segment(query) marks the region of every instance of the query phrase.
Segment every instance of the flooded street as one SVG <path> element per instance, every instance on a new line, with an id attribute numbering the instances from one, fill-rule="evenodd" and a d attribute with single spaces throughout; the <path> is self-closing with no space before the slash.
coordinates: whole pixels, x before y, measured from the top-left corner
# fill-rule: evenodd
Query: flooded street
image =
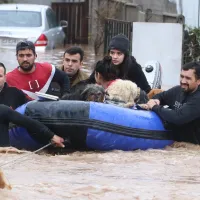
<path id="1" fill-rule="evenodd" d="M 10 182 L 13 188 L 11 191 L 5 190 L 0 190 L 0 199 L 9 200 L 23 200 L 27 199 L 32 200 L 38 199 L 42 200 L 87 199 L 108 199 L 113 200 L 117 199 L 156 200 L 160 199 L 164 200 L 172 199 L 183 200 L 199 199 L 200 193 L 200 161 L 199 148 L 189 144 L 187 147 L 175 148 L 168 148 L 165 150 L 155 150 L 128 152 L 117 151 L 101 153 L 97 152 L 77 152 L 66 155 L 51 156 L 43 155 L 33 155 L 24 161 L 3 168 L 4 173 Z M 1 163 L 18 157 L 21 155 L 1 154 Z"/>
<path id="2" fill-rule="evenodd" d="M 102 200 L 106 199 L 113 200 L 168 200 L 195 200 L 199 199 L 200 193 L 200 146 L 182 143 L 176 143 L 175 147 L 168 147 L 163 150 L 134 151 L 130 152 L 117 151 L 105 152 L 76 152 L 63 155 L 48 155 L 44 154 L 38 155 L 33 154 L 15 163 L 5 166 L 1 168 L 13 188 L 11 191 L 7 190 L 0 190 L 0 200 L 64 200 L 68 199 L 93 200 Z M 49 62 L 57 66 L 61 65 L 64 49 L 38 53 L 37 61 Z M 14 69 L 17 65 L 15 54 L 15 50 L 0 50 L 1 60 L 6 66 L 8 71 Z M 85 70 L 91 72 L 91 67 L 97 59 L 92 52 L 90 46 L 84 49 L 86 54 L 84 61 Z M 5 154 L 1 153 L 0 165 L 15 159 L 20 158 L 21 154 Z"/>

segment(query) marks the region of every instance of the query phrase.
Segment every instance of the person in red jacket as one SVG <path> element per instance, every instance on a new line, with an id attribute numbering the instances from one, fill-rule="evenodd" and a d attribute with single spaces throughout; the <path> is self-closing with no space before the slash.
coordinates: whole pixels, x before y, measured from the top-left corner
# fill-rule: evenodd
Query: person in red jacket
<path id="1" fill-rule="evenodd" d="M 70 88 L 70 83 L 67 74 L 56 68 L 52 65 L 48 63 L 38 63 L 34 61 L 37 57 L 34 44 L 30 41 L 22 41 L 17 44 L 16 48 L 16 52 L 17 60 L 19 64 L 19 67 L 10 72 L 6 75 L 6 79 L 9 86 L 16 87 L 19 89 L 23 90 L 27 95 L 33 99 L 37 99 L 37 96 L 33 93 L 38 92 L 52 94 L 52 90 L 51 92 L 49 85 L 50 87 L 51 82 L 57 82 L 60 86 L 61 90 L 61 94 L 58 96 L 62 96 L 64 93 L 69 92 Z"/>

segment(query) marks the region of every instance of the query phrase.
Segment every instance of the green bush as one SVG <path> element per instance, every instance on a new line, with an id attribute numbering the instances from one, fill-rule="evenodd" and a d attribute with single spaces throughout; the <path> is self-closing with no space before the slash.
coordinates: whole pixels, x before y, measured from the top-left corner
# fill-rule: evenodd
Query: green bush
<path id="1" fill-rule="evenodd" d="M 200 59 L 200 28 L 192 28 L 186 27 L 184 31 L 184 35 L 183 50 L 183 64 L 194 61 L 199 61 Z"/>

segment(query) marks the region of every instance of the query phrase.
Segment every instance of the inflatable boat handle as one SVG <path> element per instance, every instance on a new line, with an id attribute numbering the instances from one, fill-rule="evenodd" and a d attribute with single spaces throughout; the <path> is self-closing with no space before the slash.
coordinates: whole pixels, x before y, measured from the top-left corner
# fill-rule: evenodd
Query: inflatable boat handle
<path id="1" fill-rule="evenodd" d="M 69 138 L 65 138 L 63 144 L 69 145 L 70 143 L 71 145 L 71 142 Z"/>
<path id="2" fill-rule="evenodd" d="M 138 104 L 135 104 L 134 106 L 129 109 L 139 110 L 143 110 L 147 111 L 147 109 L 143 108 Z"/>

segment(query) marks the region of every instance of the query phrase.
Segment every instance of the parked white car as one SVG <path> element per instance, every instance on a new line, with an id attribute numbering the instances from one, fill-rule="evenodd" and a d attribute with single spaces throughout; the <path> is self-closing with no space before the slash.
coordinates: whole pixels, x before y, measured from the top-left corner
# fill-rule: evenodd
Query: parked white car
<path id="1" fill-rule="evenodd" d="M 65 38 L 65 34 L 63 30 L 64 27 L 67 27 L 67 21 L 63 21 L 63 19 L 60 23 L 57 23 L 56 16 L 53 10 L 48 6 L 43 5 L 23 4 L 0 4 L 0 48 L 11 48 L 16 47 L 16 45 L 19 41 L 28 40 L 32 41 L 36 45 L 36 50 L 40 50 L 53 49 L 58 47 L 63 46 Z"/>

